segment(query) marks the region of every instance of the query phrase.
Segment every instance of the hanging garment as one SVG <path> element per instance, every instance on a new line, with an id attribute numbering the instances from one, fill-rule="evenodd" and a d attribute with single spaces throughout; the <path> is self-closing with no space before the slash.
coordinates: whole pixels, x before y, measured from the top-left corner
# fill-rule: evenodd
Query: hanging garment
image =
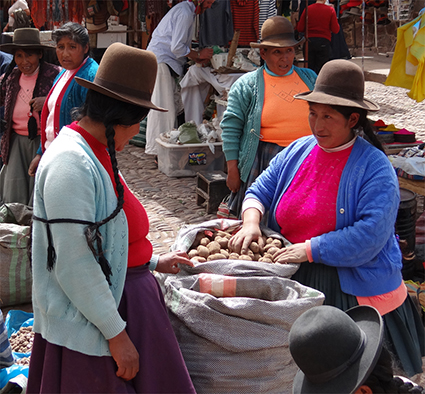
<path id="1" fill-rule="evenodd" d="M 203 13 L 199 15 L 200 20 L 199 39 L 199 43 L 201 48 L 214 45 L 223 46 L 227 46 L 233 37 L 233 22 L 230 4 L 230 0 L 216 0 L 212 5 L 210 9 L 208 9 Z"/>
<path id="2" fill-rule="evenodd" d="M 277 15 L 276 0 L 259 0 L 259 31 L 261 31 L 262 26 L 265 20 L 269 18 Z"/>
<path id="3" fill-rule="evenodd" d="M 240 30 L 239 42 L 237 43 L 241 46 L 249 46 L 250 42 L 257 42 L 259 39 L 259 5 L 258 0 L 231 0 L 230 2 L 233 21 L 233 26 L 235 30 Z"/>
<path id="4" fill-rule="evenodd" d="M 422 14 L 410 22 L 401 26 L 397 30 L 397 42 L 391 65 L 390 72 L 384 85 L 397 86 L 410 89 L 407 95 L 418 102 L 425 100 L 425 14 Z"/>

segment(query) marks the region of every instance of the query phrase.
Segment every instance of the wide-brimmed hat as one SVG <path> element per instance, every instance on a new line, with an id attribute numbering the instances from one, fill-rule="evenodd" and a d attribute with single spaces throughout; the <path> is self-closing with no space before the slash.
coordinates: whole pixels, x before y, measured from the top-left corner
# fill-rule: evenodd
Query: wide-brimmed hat
<path id="1" fill-rule="evenodd" d="M 289 335 L 289 348 L 293 358 L 300 369 L 296 375 L 293 384 L 293 394 L 300 394 L 314 393 L 319 394 L 354 393 L 357 388 L 361 386 L 372 371 L 380 355 L 383 337 L 383 321 L 379 313 L 375 308 L 368 306 L 357 306 L 345 312 L 332 306 L 318 306 L 305 312 L 294 322 Z"/>
<path id="2" fill-rule="evenodd" d="M 76 82 L 83 87 L 93 90 L 115 99 L 147 108 L 165 112 L 168 110 L 156 106 L 151 102 L 151 98 L 156 79 L 157 69 L 157 62 L 156 57 L 153 52 L 133 47 L 120 43 L 113 43 L 106 50 L 101 60 L 95 77 L 93 82 L 83 79 L 79 77 L 75 77 Z"/>
<path id="3" fill-rule="evenodd" d="M 305 39 L 296 40 L 294 34 L 294 29 L 292 23 L 286 18 L 282 16 L 275 16 L 267 19 L 263 24 L 261 30 L 261 38 L 260 43 L 253 42 L 249 43 L 252 48 L 272 47 L 292 47 L 302 43 Z"/>
<path id="4" fill-rule="evenodd" d="M 42 44 L 40 40 L 40 33 L 38 29 L 32 28 L 19 28 L 13 31 L 13 41 L 10 43 L 0 44 L 0 50 L 5 52 L 10 53 L 18 49 L 42 49 L 55 49 L 54 45 L 46 44 Z"/>
<path id="5" fill-rule="evenodd" d="M 294 95 L 294 98 L 305 100 L 310 102 L 331 105 L 335 105 L 361 108 L 372 111 L 379 111 L 379 106 L 368 99 L 364 98 L 364 75 L 362 70 L 359 66 L 348 60 L 340 59 L 328 61 L 320 71 L 315 84 L 314 90 Z"/>

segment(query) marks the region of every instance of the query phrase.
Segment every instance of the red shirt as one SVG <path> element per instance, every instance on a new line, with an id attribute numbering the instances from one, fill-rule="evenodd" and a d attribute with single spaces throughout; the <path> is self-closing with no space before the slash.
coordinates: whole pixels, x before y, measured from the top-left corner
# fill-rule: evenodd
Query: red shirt
<path id="1" fill-rule="evenodd" d="M 316 3 L 308 6 L 308 37 L 321 37 L 331 41 L 331 33 L 337 34 L 340 28 L 334 8 L 330 6 L 320 3 Z M 306 21 L 305 10 L 304 10 L 297 25 L 297 30 L 300 32 L 304 32 L 306 27 Z"/>
<path id="2" fill-rule="evenodd" d="M 149 222 L 147 214 L 143 206 L 133 194 L 121 177 L 121 182 L 124 188 L 124 202 L 123 209 L 126 215 L 128 226 L 129 249 L 128 250 L 128 267 L 134 267 L 146 264 L 151 259 L 153 250 L 152 244 L 147 238 L 149 230 Z M 76 121 L 67 127 L 79 132 L 89 145 L 98 159 L 110 176 L 114 189 L 116 189 L 116 185 L 111 162 L 107 147 L 100 142 L 85 130 L 79 126 Z"/>

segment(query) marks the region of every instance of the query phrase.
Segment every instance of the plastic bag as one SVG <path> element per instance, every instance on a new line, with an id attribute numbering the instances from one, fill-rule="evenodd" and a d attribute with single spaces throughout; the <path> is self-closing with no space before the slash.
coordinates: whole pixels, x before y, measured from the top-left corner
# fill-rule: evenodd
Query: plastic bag
<path id="1" fill-rule="evenodd" d="M 193 122 L 189 122 L 182 124 L 178 129 L 180 133 L 179 138 L 180 143 L 184 144 L 199 143 L 201 142 L 198 135 L 197 128 L 196 124 Z"/>

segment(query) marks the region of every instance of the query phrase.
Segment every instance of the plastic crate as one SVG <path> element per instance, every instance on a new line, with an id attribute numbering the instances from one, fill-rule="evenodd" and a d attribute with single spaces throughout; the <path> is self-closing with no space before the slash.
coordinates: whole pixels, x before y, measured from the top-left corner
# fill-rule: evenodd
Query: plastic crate
<path id="1" fill-rule="evenodd" d="M 167 143 L 158 138 L 156 139 L 157 145 L 158 169 L 169 177 L 187 177 L 196 176 L 197 172 L 204 171 L 223 171 L 225 166 L 225 158 L 222 149 L 222 142 L 218 142 L 210 144 L 214 147 L 214 154 L 210 149 L 209 144 L 188 144 L 180 145 Z"/>

